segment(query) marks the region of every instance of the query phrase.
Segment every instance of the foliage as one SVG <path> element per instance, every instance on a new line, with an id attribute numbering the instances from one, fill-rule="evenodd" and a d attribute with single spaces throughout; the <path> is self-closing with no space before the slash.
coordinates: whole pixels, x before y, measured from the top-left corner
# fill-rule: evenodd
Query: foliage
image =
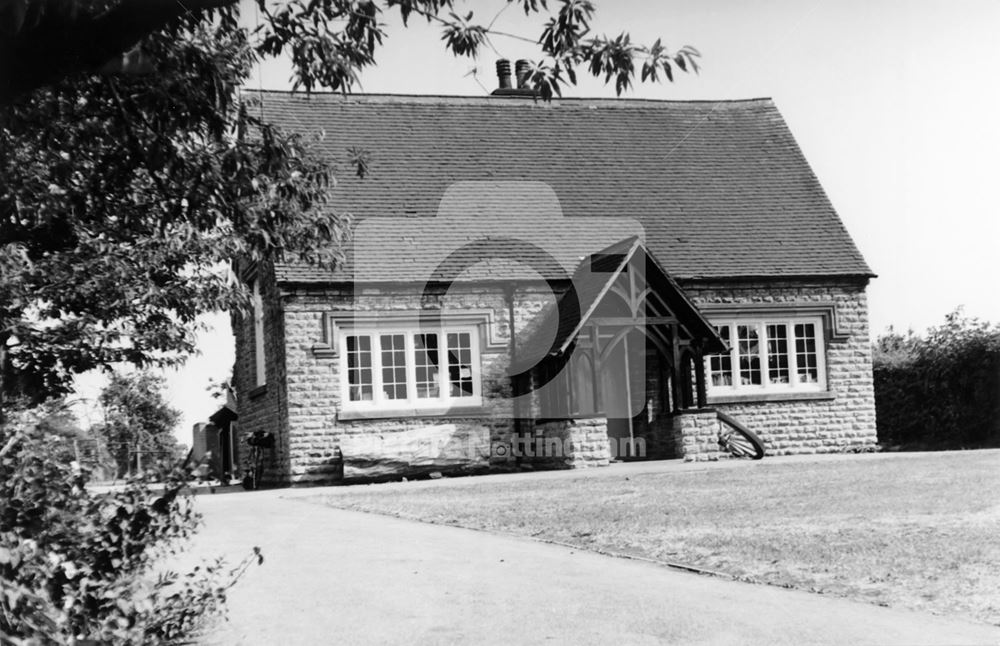
<path id="1" fill-rule="evenodd" d="M 71 91 L 40 90 L 27 103 L 10 108 L 0 130 L 0 240 L 0 344 L 6 344 L 23 393 L 44 396 L 63 392 L 74 374 L 124 361 L 137 365 L 174 363 L 193 350 L 196 317 L 205 311 L 246 308 L 247 296 L 229 272 L 218 269 L 231 258 L 275 259 L 288 250 L 309 261 L 333 264 L 346 221 L 323 210 L 330 178 L 326 164 L 308 152 L 305 142 L 261 124 L 255 136 L 241 138 L 226 115 L 227 105 L 212 105 L 210 88 L 200 87 L 195 78 L 236 73 L 224 68 L 205 72 L 204 65 L 213 65 L 196 46 L 162 44 L 172 66 L 156 84 L 150 78 L 126 83 L 88 80 Z M 253 125 L 255 118 L 239 119 L 241 127 Z"/>
<path id="2" fill-rule="evenodd" d="M 273 5 L 257 0 L 262 22 L 254 28 L 244 26 L 236 0 L 0 0 L 0 151 L 0 394 L 19 392 L 40 400 L 66 391 L 74 374 L 123 362 L 141 366 L 177 363 L 193 351 L 197 316 L 208 311 L 247 309 L 249 292 L 226 267 L 233 258 L 258 263 L 291 257 L 322 265 L 336 264 L 351 220 L 327 204 L 335 160 L 324 159 L 310 143 L 265 121 L 249 97 L 240 93 L 257 59 L 282 56 L 291 58 L 295 88 L 350 90 L 388 36 L 380 19 L 386 11 L 399 11 L 405 22 L 414 14 L 442 26 L 446 48 L 457 55 L 474 56 L 495 37 L 525 37 L 495 32 L 472 13 L 458 14 L 452 0 L 294 0 Z M 649 47 L 633 44 L 626 33 L 613 39 L 589 33 L 595 7 L 588 0 L 560 0 L 550 11 L 546 0 L 519 0 L 525 14 L 549 15 L 537 43 L 542 57 L 531 64 L 528 81 L 542 99 L 552 98 L 581 68 L 614 84 L 618 94 L 630 88 L 641 60 L 641 80 L 673 79 L 672 69 L 696 70 L 697 50 L 687 47 L 671 53 L 658 41 Z M 367 156 L 349 150 L 348 161 L 364 177 Z"/>
<path id="3" fill-rule="evenodd" d="M 923 448 L 964 448 L 1000 444 L 1000 326 L 965 317 L 960 309 L 947 316 L 944 324 L 930 329 L 924 338 L 910 333 L 902 335 L 891 330 L 876 341 L 873 354 L 875 391 L 879 438 L 882 443 Z"/>
<path id="4" fill-rule="evenodd" d="M 173 432 L 181 415 L 179 411 L 170 407 L 163 397 L 165 379 L 161 376 L 148 372 L 128 373 L 111 373 L 108 384 L 103 389 L 99 399 L 105 414 L 105 421 L 100 431 L 106 440 L 117 465 L 118 475 L 122 476 L 134 469 L 138 471 L 155 466 L 156 462 L 174 462 L 177 445 Z"/>
<path id="5" fill-rule="evenodd" d="M 221 611 L 226 592 L 250 562 L 231 570 L 220 560 L 183 575 L 153 569 L 159 559 L 175 552 L 194 531 L 199 521 L 188 498 L 178 495 L 186 477 L 179 469 L 169 474 L 164 492 L 156 493 L 140 480 L 131 480 L 124 489 L 100 496 L 85 489 L 86 474 L 62 460 L 60 440 L 44 432 L 37 412 L 21 412 L 0 430 L 0 556 L 0 642 L 7 644 L 70 644 L 89 639 L 102 644 L 169 644 L 189 636 L 205 619 Z"/>
<path id="6" fill-rule="evenodd" d="M 293 0 L 272 6 L 257 0 L 264 22 L 257 28 L 244 27 L 235 0 L 0 0 L 0 399 L 15 391 L 37 401 L 66 392 L 75 374 L 122 363 L 144 366 L 177 363 L 193 350 L 197 315 L 215 310 L 247 310 L 250 294 L 227 264 L 238 258 L 250 266 L 288 258 L 329 266 L 338 262 L 351 219 L 328 204 L 335 162 L 318 154 L 313 144 L 264 120 L 241 89 L 258 59 L 289 55 L 296 88 L 350 90 L 387 36 L 379 16 L 391 9 L 441 24 L 446 47 L 457 55 L 474 56 L 498 33 L 455 11 L 453 0 Z M 178 484 L 157 499 L 139 481 L 106 498 L 92 497 L 35 423 L 19 419 L 4 429 L 0 504 L 0 575 L 5 579 L 0 607 L 0 630 L 12 639 L 42 634 L 41 642 L 66 643 L 84 637 L 116 643 L 154 643 L 182 636 L 205 609 L 217 608 L 225 590 L 198 577 L 162 577 L 143 585 L 154 556 L 191 534 L 196 518 L 176 496 Z M 625 34 L 613 39 L 589 34 L 594 8 L 588 0 L 559 0 L 538 41 L 543 58 L 532 63 L 528 81 L 542 99 L 551 99 L 581 68 L 614 83 L 618 94 L 629 88 L 641 58 L 643 80 L 672 79 L 672 68 L 696 70 L 697 50 L 636 46 Z M 526 14 L 549 12 L 546 0 L 517 0 Z M 368 151 L 354 150 L 347 160 L 364 177 Z"/>

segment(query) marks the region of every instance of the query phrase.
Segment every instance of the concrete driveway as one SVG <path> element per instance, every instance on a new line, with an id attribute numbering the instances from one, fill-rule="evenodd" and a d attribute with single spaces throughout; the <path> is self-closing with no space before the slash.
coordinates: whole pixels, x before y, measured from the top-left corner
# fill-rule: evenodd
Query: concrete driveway
<path id="1" fill-rule="evenodd" d="M 265 565 L 253 568 L 230 594 L 230 622 L 216 626 L 205 641 L 211 644 L 610 644 L 1000 644 L 1000 628 L 873 606 L 784 589 L 733 582 L 523 539 L 328 508 L 303 499 L 318 491 L 286 490 L 197 496 L 197 506 L 207 522 L 184 561 L 223 555 L 235 562 L 255 544 L 263 548 Z"/>

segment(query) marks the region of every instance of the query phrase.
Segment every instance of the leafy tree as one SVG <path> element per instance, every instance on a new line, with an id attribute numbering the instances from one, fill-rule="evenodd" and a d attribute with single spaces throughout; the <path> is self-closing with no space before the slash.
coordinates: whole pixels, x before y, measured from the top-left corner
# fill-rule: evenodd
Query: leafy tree
<path id="1" fill-rule="evenodd" d="M 294 0 L 272 6 L 257 0 L 263 19 L 256 29 L 242 26 L 236 0 L 0 0 L 0 257 L 0 396 L 19 391 L 37 400 L 66 391 L 74 374 L 123 362 L 141 366 L 177 363 L 193 350 L 196 318 L 201 312 L 247 308 L 248 292 L 223 266 L 235 257 L 254 264 L 291 256 L 322 265 L 336 264 L 351 221 L 327 202 L 334 167 L 305 140 L 259 118 L 251 97 L 240 93 L 257 59 L 287 55 L 292 61 L 294 86 L 307 91 L 321 87 L 349 91 L 388 35 L 379 19 L 387 11 L 398 11 L 405 21 L 415 16 L 440 25 L 446 47 L 457 55 L 473 56 L 497 34 L 470 12 L 459 16 L 452 0 Z M 587 0 L 538 0 L 508 0 L 526 13 L 547 16 L 537 41 L 541 57 L 531 65 L 527 83 L 548 100 L 581 70 L 615 83 L 616 92 L 627 91 L 637 74 L 645 81 L 672 79 L 674 70 L 696 70 L 697 50 L 687 47 L 671 53 L 658 41 L 649 47 L 633 44 L 626 33 L 612 39 L 589 33 L 595 7 Z"/>
<path id="2" fill-rule="evenodd" d="M 139 481 L 105 498 L 87 494 L 82 475 L 53 455 L 53 441 L 34 421 L 17 418 L 4 425 L 4 397 L 17 392 L 37 402 L 67 391 L 74 374 L 123 362 L 141 366 L 176 363 L 193 350 L 196 316 L 207 311 L 247 308 L 250 294 L 225 265 L 234 258 L 257 264 L 292 257 L 327 266 L 337 263 L 351 219 L 327 202 L 334 166 L 307 141 L 260 118 L 252 97 L 240 93 L 258 59 L 288 55 L 296 88 L 350 90 L 387 36 L 379 17 L 389 11 L 439 24 L 446 48 L 458 55 L 474 56 L 498 34 L 470 12 L 459 16 L 452 0 L 294 0 L 271 7 L 257 0 L 264 19 L 258 28 L 243 27 L 237 0 L 0 0 L 0 584 L 0 640 L 48 644 L 89 638 L 104 643 L 161 643 L 186 637 L 205 611 L 219 608 L 226 586 L 200 577 L 164 575 L 145 588 L 153 561 L 191 533 L 196 520 L 177 494 L 185 478 L 176 473 L 164 495 L 154 495 Z M 587 0 L 538 0 L 497 0 L 500 8 L 515 4 L 527 14 L 546 15 L 527 81 L 543 101 L 551 98 L 581 70 L 614 83 L 618 94 L 628 89 L 638 74 L 642 81 L 672 80 L 675 70 L 696 70 L 697 50 L 634 45 L 625 33 L 613 39 L 589 33 L 595 7 Z M 127 421 L 133 403 L 124 385 L 115 400 L 129 401 L 119 417 Z"/>
<path id="3" fill-rule="evenodd" d="M 239 0 L 0 0 L 0 18 L 5 26 L 0 36 L 0 97 L 7 99 L 78 73 L 149 73 L 155 65 L 142 45 L 143 39 L 179 20 L 204 24 L 219 18 L 224 25 L 223 35 L 240 34 L 257 55 L 274 56 L 289 48 L 297 86 L 310 90 L 320 87 L 348 90 L 357 80 L 357 72 L 375 62 L 375 53 L 387 35 L 379 18 L 388 10 L 398 10 L 405 24 L 413 14 L 440 25 L 446 47 L 458 56 L 475 57 L 491 37 L 502 36 L 537 42 L 544 57 L 531 67 L 530 80 L 545 99 L 560 91 L 560 84 L 576 83 L 576 70 L 582 68 L 608 82 L 613 78 L 619 95 L 633 84 L 637 60 L 641 63 L 641 80 L 673 79 L 674 70 L 697 70 L 698 50 L 686 45 L 673 53 L 658 40 L 649 47 L 633 43 L 626 32 L 614 38 L 589 33 L 595 5 L 588 0 L 558 0 L 558 10 L 548 13 L 548 0 L 505 0 L 499 5 L 518 4 L 527 14 L 549 13 L 537 40 L 492 30 L 495 19 L 486 24 L 476 20 L 474 11 L 459 15 L 454 0 L 292 0 L 269 7 L 266 0 L 254 0 L 266 21 L 252 33 L 235 27 Z"/>
<path id="4" fill-rule="evenodd" d="M 140 472 L 163 463 L 170 464 L 175 463 L 177 444 L 173 432 L 180 418 L 180 412 L 170 407 L 163 397 L 165 378 L 149 372 L 139 372 L 134 374 L 112 373 L 109 382 L 102 391 L 99 400 L 105 412 L 105 423 L 99 428 L 115 461 L 120 477 L 129 472 Z"/>

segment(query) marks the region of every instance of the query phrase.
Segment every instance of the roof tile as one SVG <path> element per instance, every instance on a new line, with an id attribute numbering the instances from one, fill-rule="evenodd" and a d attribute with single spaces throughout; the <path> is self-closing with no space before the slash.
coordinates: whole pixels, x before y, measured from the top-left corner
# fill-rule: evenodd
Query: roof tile
<path id="1" fill-rule="evenodd" d="M 333 194 L 333 207 L 358 218 L 348 263 L 335 273 L 291 262 L 277 267 L 279 281 L 310 282 L 351 278 L 377 280 L 426 280 L 442 259 L 482 236 L 523 239 L 546 248 L 570 273 L 580 257 L 637 232 L 650 252 L 675 279 L 805 276 L 871 276 L 871 272 L 833 208 L 771 99 L 717 102 L 571 99 L 543 103 L 516 97 L 433 97 L 263 92 L 263 111 L 269 120 L 305 134 L 323 132 L 322 149 L 334 160 L 338 182 Z M 462 273 L 461 279 L 510 278 L 510 263 L 494 262 Z M 368 175 L 361 179 L 350 169 L 349 149 L 364 149 L 370 156 Z"/>

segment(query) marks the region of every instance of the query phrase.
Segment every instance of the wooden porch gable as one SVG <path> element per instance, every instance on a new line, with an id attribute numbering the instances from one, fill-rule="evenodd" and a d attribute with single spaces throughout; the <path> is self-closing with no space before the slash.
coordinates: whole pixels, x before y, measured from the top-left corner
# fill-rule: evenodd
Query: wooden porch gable
<path id="1" fill-rule="evenodd" d="M 530 381 L 536 390 L 553 381 L 545 397 L 566 398 L 568 412 L 579 414 L 604 411 L 606 407 L 599 384 L 602 366 L 631 333 L 640 332 L 659 352 L 669 365 L 669 373 L 662 376 L 671 387 L 670 399 L 673 410 L 705 405 L 705 379 L 703 358 L 705 354 L 726 351 L 726 344 L 680 287 L 648 252 L 639 239 L 632 237 L 614 244 L 582 260 L 575 270 L 571 287 L 557 299 L 556 306 L 543 313 L 533 326 L 534 332 L 523 344 L 519 353 L 526 360 L 513 363 L 522 373 L 519 378 Z M 580 401 L 592 399 L 592 410 L 583 410 Z M 593 393 L 578 392 L 585 383 L 590 383 Z M 629 371 L 629 352 L 624 352 L 625 370 Z M 590 378 L 576 378 L 582 371 L 591 373 Z M 693 380 L 696 384 L 696 396 L 689 391 Z M 572 361 L 569 371 L 562 370 Z"/>

